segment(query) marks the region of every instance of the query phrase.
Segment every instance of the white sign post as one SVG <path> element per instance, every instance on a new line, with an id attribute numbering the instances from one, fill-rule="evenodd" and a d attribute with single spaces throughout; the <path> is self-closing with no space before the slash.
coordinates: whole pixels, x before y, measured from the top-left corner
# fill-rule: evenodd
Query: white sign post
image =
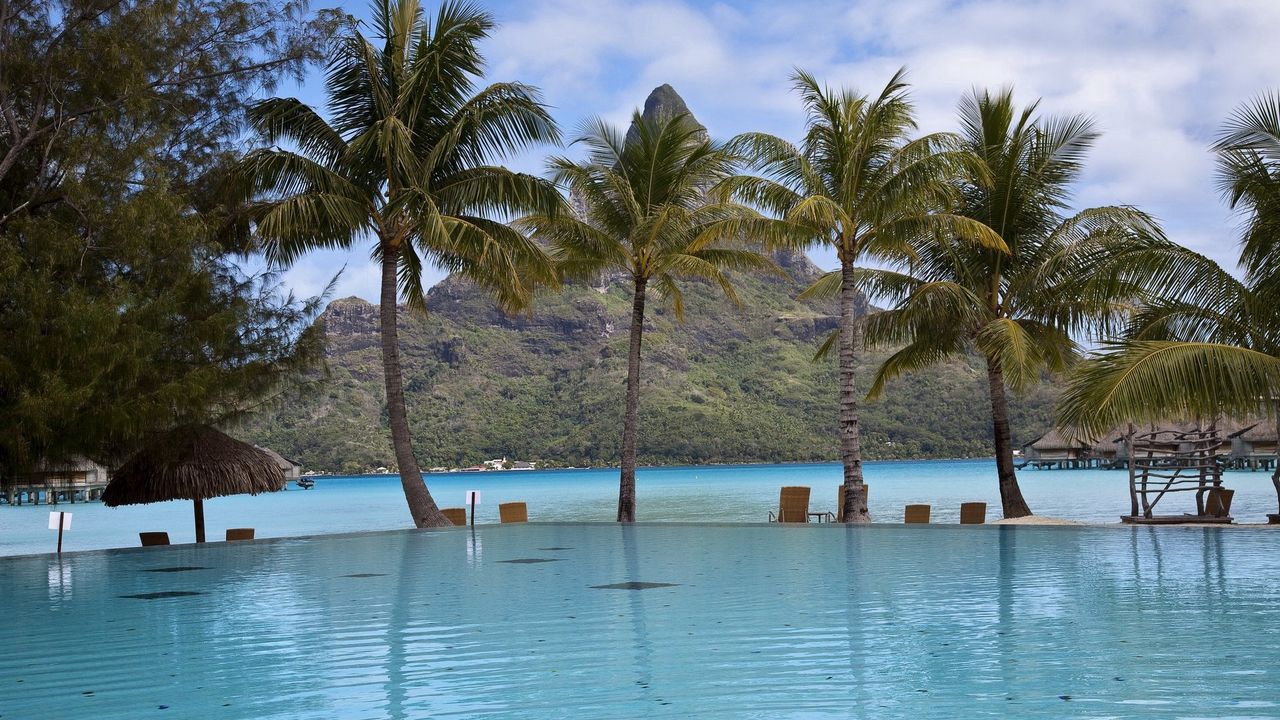
<path id="1" fill-rule="evenodd" d="M 470 490 L 466 492 L 466 497 L 465 504 L 470 507 L 470 523 L 473 529 L 474 527 L 474 518 L 475 506 L 481 503 L 481 495 L 479 491 L 474 490 Z"/>
<path id="2" fill-rule="evenodd" d="M 54 511 L 50 513 L 48 528 L 52 530 L 58 530 L 57 549 L 57 554 L 60 555 L 62 548 L 64 531 L 69 530 L 71 526 L 72 514 L 68 512 Z"/>

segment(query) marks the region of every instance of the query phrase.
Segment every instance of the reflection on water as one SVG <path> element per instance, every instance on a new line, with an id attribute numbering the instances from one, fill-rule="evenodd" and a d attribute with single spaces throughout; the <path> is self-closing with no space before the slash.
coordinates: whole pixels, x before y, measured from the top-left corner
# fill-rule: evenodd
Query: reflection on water
<path id="1" fill-rule="evenodd" d="M 1274 715 L 1280 656 L 1280 558 L 1274 533 L 1144 527 L 1125 530 L 1016 527 L 721 527 L 533 524 L 78 555 L 16 559 L 0 564 L 0 606 L 25 622 L 0 625 L 0 710 L 5 717 L 138 718 L 164 705 L 174 717 L 258 718 L 419 717 L 849 717 L 884 718 L 1027 717 L 1146 717 L 1237 717 Z M 511 563 L 507 560 L 536 557 L 556 562 Z M 149 572 L 168 567 L 200 568 L 185 572 Z M 49 647 L 62 649 L 56 664 L 48 659 Z M 646 589 L 599 589 L 626 583 Z M 156 600 L 120 599 L 150 593 Z"/>
<path id="2" fill-rule="evenodd" d="M 53 601 L 67 599 L 72 589 L 72 565 L 68 563 L 63 563 L 60 558 L 50 562 L 48 566 L 48 578 L 49 600 Z"/>

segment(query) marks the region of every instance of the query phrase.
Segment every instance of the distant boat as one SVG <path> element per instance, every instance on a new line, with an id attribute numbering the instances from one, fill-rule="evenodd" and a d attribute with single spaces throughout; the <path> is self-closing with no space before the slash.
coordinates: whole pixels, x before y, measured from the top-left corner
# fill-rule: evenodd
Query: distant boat
<path id="1" fill-rule="evenodd" d="M 313 488 L 315 484 L 315 480 L 308 477 L 300 477 L 295 480 L 297 486 L 303 489 L 309 489 Z"/>

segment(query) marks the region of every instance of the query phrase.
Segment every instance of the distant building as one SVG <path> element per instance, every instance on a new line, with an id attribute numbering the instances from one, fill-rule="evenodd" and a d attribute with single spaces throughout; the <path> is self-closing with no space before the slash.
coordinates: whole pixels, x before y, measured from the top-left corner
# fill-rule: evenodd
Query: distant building
<path id="1" fill-rule="evenodd" d="M 1277 444 L 1277 428 L 1269 421 L 1260 421 L 1236 431 L 1228 436 L 1231 442 L 1230 463 L 1232 467 L 1255 470 L 1273 468 L 1276 460 Z"/>
<path id="2" fill-rule="evenodd" d="M 82 456 L 75 456 L 65 461 L 55 463 L 42 460 L 30 473 L 19 476 L 5 488 L 4 500 L 10 504 L 17 504 L 23 501 L 37 502 L 42 492 L 47 502 L 93 500 L 98 498 L 110 479 L 110 472 L 106 467 Z"/>
<path id="3" fill-rule="evenodd" d="M 485 461 L 483 464 L 488 470 L 501 470 L 505 469 L 508 462 L 507 458 L 505 456 L 500 459 L 494 459 Z"/>
<path id="4" fill-rule="evenodd" d="M 300 463 L 284 457 L 270 448 L 255 445 L 256 448 L 262 451 L 272 458 L 272 459 L 283 472 L 286 480 L 295 480 L 301 476 L 303 467 Z"/>
<path id="5" fill-rule="evenodd" d="M 536 469 L 535 463 L 521 461 L 512 462 L 511 470 L 523 470 L 527 471 Z"/>
<path id="6" fill-rule="evenodd" d="M 1091 455 L 1091 446 L 1083 441 L 1065 438 L 1058 430 L 1052 429 L 1023 446 L 1022 450 L 1025 463 L 1035 468 L 1058 467 L 1056 468 L 1085 467 Z"/>

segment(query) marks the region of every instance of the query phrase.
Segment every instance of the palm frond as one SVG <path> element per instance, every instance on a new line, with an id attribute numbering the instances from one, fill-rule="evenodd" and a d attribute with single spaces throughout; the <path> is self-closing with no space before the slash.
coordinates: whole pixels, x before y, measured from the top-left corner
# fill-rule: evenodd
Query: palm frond
<path id="1" fill-rule="evenodd" d="M 1057 419 L 1061 426 L 1078 430 L 1082 434 L 1096 434 L 1124 422 L 1159 422 L 1178 417 L 1216 417 L 1222 415 L 1248 415 L 1264 412 L 1280 394 L 1280 358 L 1245 348 L 1211 343 L 1189 343 L 1154 341 L 1131 341 L 1110 345 L 1078 365 L 1069 380 L 1059 404 Z"/>

